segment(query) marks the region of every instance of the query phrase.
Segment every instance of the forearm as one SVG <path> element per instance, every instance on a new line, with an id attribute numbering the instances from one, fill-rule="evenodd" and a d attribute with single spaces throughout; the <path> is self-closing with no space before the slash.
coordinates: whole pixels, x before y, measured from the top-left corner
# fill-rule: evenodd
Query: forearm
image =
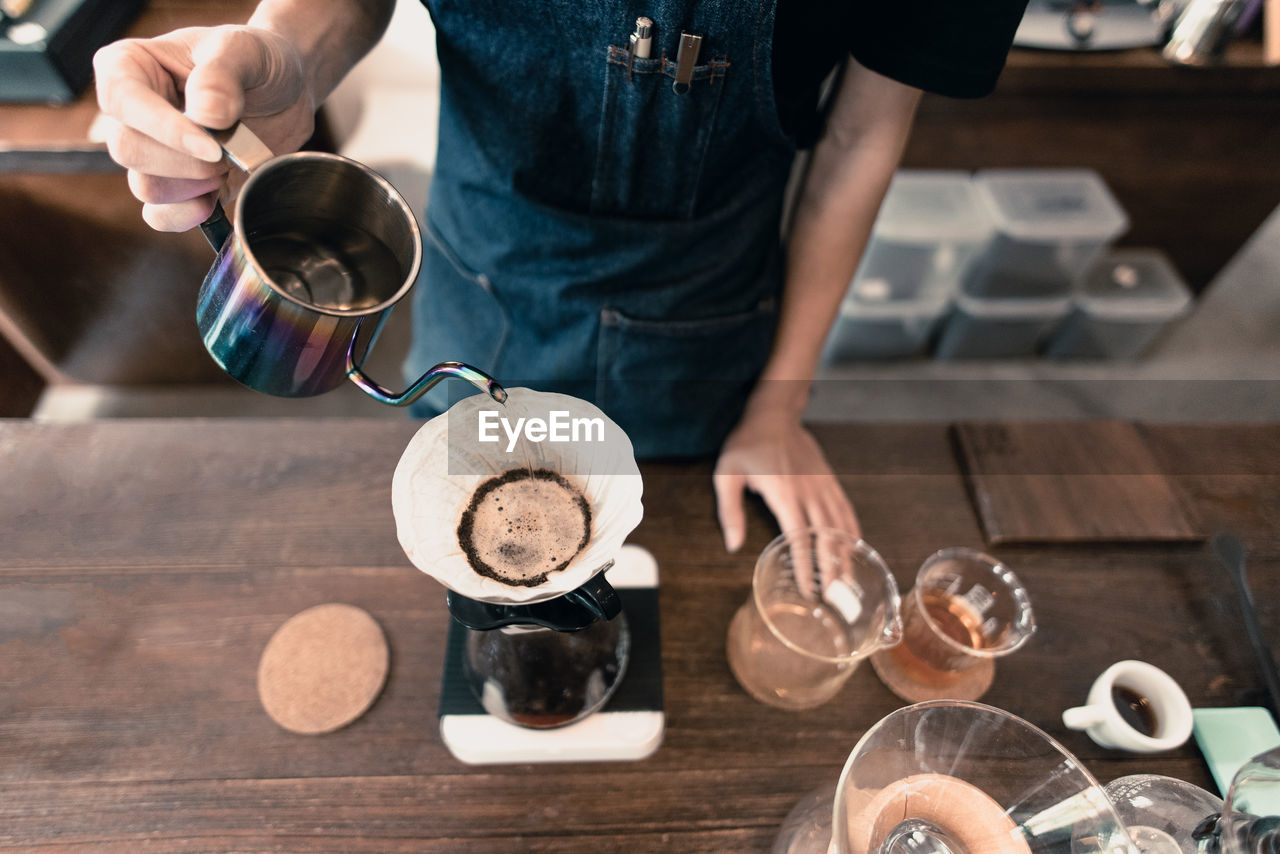
<path id="1" fill-rule="evenodd" d="M 383 35 L 394 8 L 394 0 L 352 0 L 318 3 L 301 0 L 262 0 L 248 22 L 250 26 L 270 30 L 284 37 L 296 47 L 301 57 L 310 93 L 315 104 L 319 105 L 358 61 L 362 58 Z"/>
<path id="2" fill-rule="evenodd" d="M 794 212 L 787 250 L 787 271 L 774 346 L 751 403 L 798 412 L 805 406 L 824 340 L 863 253 L 880 204 L 905 147 L 919 92 L 883 78 L 851 62 L 834 105 L 827 130 L 814 150 Z"/>

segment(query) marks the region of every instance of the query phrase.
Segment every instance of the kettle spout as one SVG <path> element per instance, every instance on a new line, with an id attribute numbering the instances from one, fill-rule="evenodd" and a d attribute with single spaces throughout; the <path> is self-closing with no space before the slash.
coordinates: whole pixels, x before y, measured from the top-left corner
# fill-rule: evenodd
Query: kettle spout
<path id="1" fill-rule="evenodd" d="M 495 379 L 483 371 L 461 362 L 450 361 L 437 364 L 412 383 L 405 391 L 397 393 L 387 389 L 370 378 L 354 361 L 355 336 L 353 336 L 347 355 L 347 375 L 349 379 L 374 399 L 391 406 L 405 406 L 411 404 L 440 382 L 451 377 L 466 381 L 486 394 L 497 403 L 506 404 L 507 392 Z"/>

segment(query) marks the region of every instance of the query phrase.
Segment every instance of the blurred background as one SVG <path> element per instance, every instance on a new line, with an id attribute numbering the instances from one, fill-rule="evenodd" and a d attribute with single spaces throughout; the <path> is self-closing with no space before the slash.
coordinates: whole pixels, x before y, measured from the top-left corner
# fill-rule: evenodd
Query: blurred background
<path id="1" fill-rule="evenodd" d="M 1275 420 L 1280 409 L 1280 4 L 1273 1 L 1071 2 L 1032 0 L 996 93 L 972 102 L 925 95 L 905 156 L 827 346 L 810 413 L 813 420 L 1094 417 L 1107 416 L 1178 420 Z M 273 399 L 239 388 L 208 360 L 194 327 L 195 294 L 213 257 L 200 234 L 153 234 L 97 136 L 88 61 L 97 45 L 118 37 L 245 19 L 253 2 L 5 0 L 0 67 L 0 416 L 58 420 L 106 417 L 265 415 L 403 417 L 350 386 L 307 401 Z M 382 171 L 420 213 L 431 183 L 439 81 L 430 18 L 417 0 L 400 0 L 389 34 L 326 102 L 312 147 L 340 152 Z M 367 365 L 384 385 L 397 385 L 409 333 L 407 304 L 393 316 Z"/>

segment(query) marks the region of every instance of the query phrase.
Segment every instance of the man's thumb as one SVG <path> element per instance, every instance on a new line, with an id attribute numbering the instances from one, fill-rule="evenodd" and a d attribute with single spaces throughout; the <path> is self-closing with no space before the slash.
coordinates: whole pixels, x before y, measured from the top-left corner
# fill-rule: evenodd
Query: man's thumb
<path id="1" fill-rule="evenodd" d="M 234 27 L 219 27 L 211 31 L 192 51 L 193 68 L 186 81 L 184 113 L 192 120 L 206 127 L 225 130 L 242 117 L 245 105 L 245 92 L 264 78 L 266 71 L 263 45 L 250 33 Z"/>

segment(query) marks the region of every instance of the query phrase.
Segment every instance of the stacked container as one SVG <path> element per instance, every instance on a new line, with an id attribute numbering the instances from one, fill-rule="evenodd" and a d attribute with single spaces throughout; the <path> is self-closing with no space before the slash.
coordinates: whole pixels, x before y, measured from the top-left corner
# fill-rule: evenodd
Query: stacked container
<path id="1" fill-rule="evenodd" d="M 1191 302 L 1191 293 L 1166 256 L 1155 249 L 1113 250 L 1098 262 L 1074 291 L 1070 315 L 1054 334 L 1046 349 L 1046 355 L 1057 358 L 1097 358 L 1130 359 L 1139 356 L 1168 324 L 1187 312 Z"/>
<path id="2" fill-rule="evenodd" d="M 982 254 L 974 261 L 963 280 L 955 307 L 940 337 L 936 353 L 939 358 L 1005 358 L 1035 355 L 1048 333 L 1062 321 L 1070 310 L 1072 289 L 1102 253 L 1128 226 L 1127 217 L 1096 172 L 1078 169 L 1043 170 L 983 170 L 972 179 L 978 197 L 993 221 L 995 232 Z"/>
<path id="3" fill-rule="evenodd" d="M 993 233 L 990 218 L 975 193 L 969 174 L 951 171 L 901 170 L 895 174 L 878 215 L 863 259 L 847 294 L 828 342 L 825 357 L 829 361 L 899 358 L 922 354 L 974 258 L 981 252 Z"/>

